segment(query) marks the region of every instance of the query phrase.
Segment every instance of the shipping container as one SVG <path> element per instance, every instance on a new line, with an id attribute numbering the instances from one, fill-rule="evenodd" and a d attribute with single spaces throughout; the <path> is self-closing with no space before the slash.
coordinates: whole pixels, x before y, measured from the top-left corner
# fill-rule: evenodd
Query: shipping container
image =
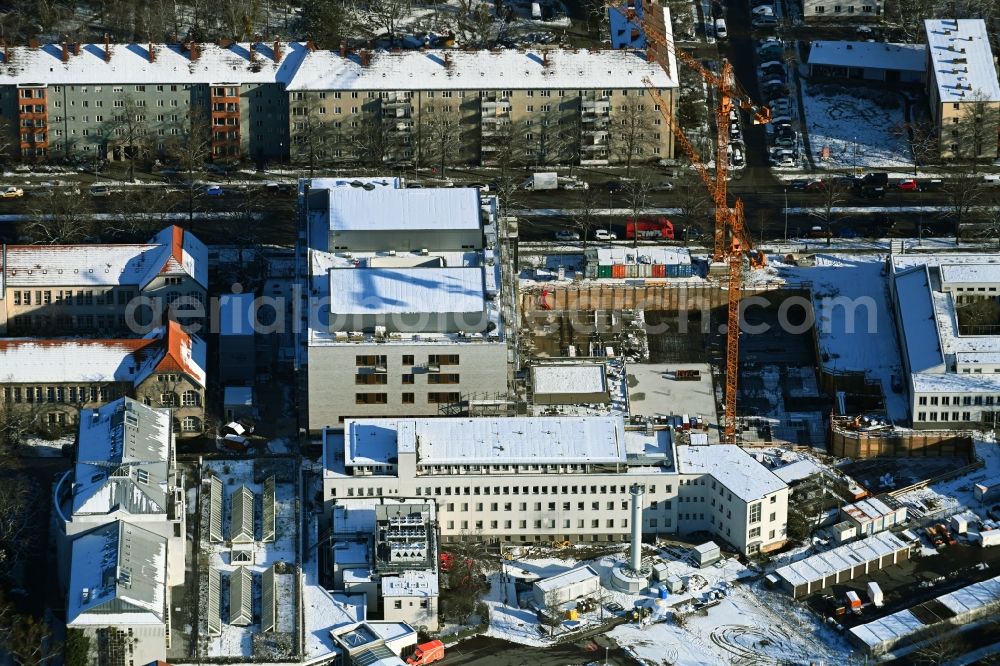
<path id="1" fill-rule="evenodd" d="M 861 608 L 862 602 L 859 595 L 853 590 L 846 593 L 846 599 L 848 606 L 852 609 L 857 609 Z"/>
<path id="2" fill-rule="evenodd" d="M 611 277 L 616 278 L 626 278 L 626 268 L 624 264 L 616 264 L 611 267 Z"/>
<path id="3" fill-rule="evenodd" d="M 666 266 L 663 264 L 654 264 L 652 267 L 652 277 L 666 277 Z"/>
<path id="4" fill-rule="evenodd" d="M 638 266 L 635 264 L 626 264 L 626 276 L 630 278 L 634 278 L 639 277 L 638 272 Z"/>
<path id="5" fill-rule="evenodd" d="M 679 277 L 679 266 L 675 264 L 671 264 L 666 266 L 666 277 Z"/>
<path id="6" fill-rule="evenodd" d="M 602 265 L 598 267 L 598 272 L 597 274 L 598 278 L 612 278 L 612 265 Z"/>
<path id="7" fill-rule="evenodd" d="M 677 266 L 678 270 L 678 277 L 691 277 L 693 274 L 693 268 L 691 264 L 681 264 Z"/>
<path id="8" fill-rule="evenodd" d="M 965 534 L 968 530 L 968 520 L 966 517 L 957 515 L 951 517 L 951 526 L 953 531 L 958 534 Z"/>
<path id="9" fill-rule="evenodd" d="M 988 547 L 998 545 L 1000 545 L 1000 529 L 993 529 L 980 532 L 980 542 L 982 547 Z"/>
<path id="10" fill-rule="evenodd" d="M 638 271 L 638 277 L 652 277 L 652 265 L 648 264 L 641 263 L 637 265 Z"/>
<path id="11" fill-rule="evenodd" d="M 638 238 L 643 239 L 657 240 L 658 239 L 675 240 L 675 235 L 673 223 L 667 218 L 659 217 L 661 218 L 639 218 L 638 224 L 634 223 L 630 217 L 626 222 L 626 239 L 636 239 L 636 226 L 638 226 Z"/>
<path id="12" fill-rule="evenodd" d="M 867 585 L 867 589 L 868 595 L 872 602 L 877 607 L 882 607 L 884 603 L 884 595 L 879 585 L 874 582 L 869 582 Z"/>

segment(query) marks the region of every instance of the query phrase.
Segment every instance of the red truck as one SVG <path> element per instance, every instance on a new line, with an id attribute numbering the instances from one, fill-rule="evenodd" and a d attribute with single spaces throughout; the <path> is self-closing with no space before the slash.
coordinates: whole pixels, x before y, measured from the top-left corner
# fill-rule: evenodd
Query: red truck
<path id="1" fill-rule="evenodd" d="M 406 663 L 410 666 L 425 666 L 439 660 L 444 658 L 445 647 L 441 640 L 434 640 L 417 646 L 414 654 L 406 659 Z"/>
<path id="2" fill-rule="evenodd" d="M 638 232 L 638 239 L 655 240 L 675 240 L 675 231 L 673 223 L 669 219 L 662 217 L 657 218 L 639 218 L 637 222 L 629 218 L 626 222 L 626 239 L 635 239 Z"/>

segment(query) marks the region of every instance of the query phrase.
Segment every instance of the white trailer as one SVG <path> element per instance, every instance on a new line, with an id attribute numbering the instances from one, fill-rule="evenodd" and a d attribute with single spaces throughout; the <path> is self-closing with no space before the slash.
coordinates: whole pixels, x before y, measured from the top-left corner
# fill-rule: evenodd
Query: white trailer
<path id="1" fill-rule="evenodd" d="M 872 602 L 877 607 L 882 607 L 884 604 L 884 597 L 883 592 L 880 587 L 876 582 L 869 582 L 867 585 L 867 590 L 868 596 Z"/>
<path id="2" fill-rule="evenodd" d="M 983 547 L 988 547 L 998 545 L 1000 545 L 1000 529 L 993 529 L 991 530 L 987 530 L 980 532 L 980 545 Z"/>
<path id="3" fill-rule="evenodd" d="M 558 189 L 558 174 L 555 172 L 537 172 L 532 174 L 532 178 L 526 181 L 524 185 L 524 189 L 533 191 L 550 190 L 554 190 Z"/>

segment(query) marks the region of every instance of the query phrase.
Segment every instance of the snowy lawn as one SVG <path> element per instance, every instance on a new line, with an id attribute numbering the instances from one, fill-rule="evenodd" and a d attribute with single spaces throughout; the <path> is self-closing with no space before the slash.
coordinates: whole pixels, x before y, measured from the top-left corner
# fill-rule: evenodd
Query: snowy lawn
<path id="1" fill-rule="evenodd" d="M 23 442 L 20 450 L 22 455 L 29 457 L 59 457 L 63 456 L 62 449 L 64 445 L 73 446 L 76 437 L 71 435 L 51 440 L 35 437 L 28 437 Z"/>
<path id="2" fill-rule="evenodd" d="M 844 170 L 857 166 L 863 168 L 887 168 L 912 167 L 912 155 L 904 135 L 899 132 L 904 123 L 904 114 L 901 100 L 898 95 L 865 87 L 851 87 L 839 85 L 802 82 L 802 98 L 806 116 L 804 120 L 813 157 L 817 168 Z"/>

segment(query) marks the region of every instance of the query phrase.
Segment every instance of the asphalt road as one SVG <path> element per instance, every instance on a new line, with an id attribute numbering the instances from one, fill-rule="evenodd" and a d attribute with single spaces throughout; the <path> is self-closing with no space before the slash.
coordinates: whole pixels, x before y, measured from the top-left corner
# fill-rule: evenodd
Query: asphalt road
<path id="1" fill-rule="evenodd" d="M 628 666 L 635 663 L 627 654 L 603 636 L 597 636 L 592 640 L 588 640 L 545 648 L 535 648 L 517 645 L 493 638 L 473 638 L 448 648 L 441 666 L 578 666 L 592 662 L 602 665 L 605 663 L 605 645 L 609 646 L 607 661 L 608 666 Z"/>

